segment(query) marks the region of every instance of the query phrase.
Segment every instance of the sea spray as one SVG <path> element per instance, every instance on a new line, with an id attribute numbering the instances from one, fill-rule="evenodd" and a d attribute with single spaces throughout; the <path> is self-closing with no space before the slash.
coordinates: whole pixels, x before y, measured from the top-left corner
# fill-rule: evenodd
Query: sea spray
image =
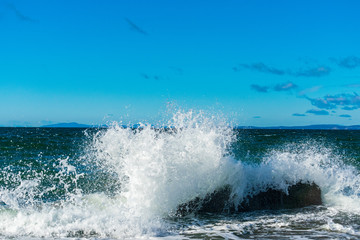
<path id="1" fill-rule="evenodd" d="M 166 128 L 155 128 L 145 124 L 136 129 L 122 127 L 116 124 L 108 129 L 88 130 L 87 147 L 74 157 L 40 154 L 35 162 L 25 159 L 0 163 L 6 166 L 0 171 L 0 237 L 9 238 L 29 237 L 60 238 L 142 238 L 170 236 L 182 238 L 185 233 L 197 229 L 204 233 L 203 237 L 211 237 L 215 231 L 218 236 L 236 237 L 232 232 L 239 234 L 279 231 L 291 230 L 294 225 L 299 224 L 299 229 L 312 227 L 314 231 L 340 231 L 359 237 L 359 228 L 352 224 L 359 219 L 359 171 L 354 167 L 343 162 L 347 157 L 320 143 L 310 142 L 281 143 L 267 150 L 261 161 L 244 160 L 233 155 L 234 147 L 242 144 L 241 133 L 237 139 L 237 132 L 220 119 L 200 113 L 190 112 L 177 112 L 168 123 Z M 221 216 L 212 216 L 208 221 L 202 216 L 191 215 L 186 218 L 174 217 L 177 206 L 197 198 L 201 198 L 226 185 L 231 187 L 231 200 L 236 204 L 241 202 L 245 197 L 255 195 L 270 188 L 286 192 L 289 186 L 299 182 L 314 182 L 321 187 L 325 206 L 313 209 L 304 209 L 295 214 L 268 214 L 252 213 L 236 216 L 234 220 L 228 215 L 229 221 L 216 221 Z M 49 143 L 60 141 L 51 139 L 64 130 L 46 130 L 48 135 L 53 131 L 54 135 L 49 135 Z M 339 219 L 345 219 L 342 224 Z M 257 235 L 261 238 L 267 235 Z"/>
<path id="2" fill-rule="evenodd" d="M 271 150 L 264 158 L 263 162 L 259 167 L 260 171 L 271 175 L 267 179 L 271 180 L 270 184 L 275 188 L 286 190 L 288 185 L 292 185 L 298 182 L 313 182 L 320 186 L 324 203 L 328 206 L 334 206 L 340 208 L 346 208 L 346 204 L 352 204 L 352 211 L 360 211 L 360 180 L 359 171 L 353 166 L 344 164 L 344 156 L 336 153 L 335 149 L 326 147 L 321 144 L 310 141 L 311 142 L 287 144 L 281 147 L 281 150 Z"/>
<path id="3" fill-rule="evenodd" d="M 232 130 L 223 123 L 201 113 L 179 112 L 169 121 L 167 130 L 159 129 L 144 125 L 137 129 L 123 128 L 116 125 L 106 130 L 101 130 L 95 135 L 86 153 L 76 161 L 75 159 L 63 158 L 52 160 L 53 164 L 45 166 L 41 171 L 28 166 L 26 171 L 14 171 L 10 168 L 1 172 L 14 186 L 6 185 L 1 188 L 1 199 L 5 206 L 1 211 L 3 221 L 0 221 L 0 233 L 6 236 L 29 236 L 46 237 L 89 236 L 121 238 L 148 235 L 160 235 L 166 233 L 169 228 L 163 218 L 174 216 L 177 206 L 196 197 L 202 197 L 227 183 L 231 174 L 235 175 L 237 166 L 229 151 L 230 145 L 234 138 Z M 119 186 L 110 195 L 108 189 L 114 189 L 113 184 L 106 186 L 109 182 L 93 176 L 98 174 L 114 179 Z M 36 204 L 14 204 L 10 202 L 21 202 L 23 198 L 28 201 L 36 200 Z M 41 197 L 47 195 L 47 200 Z M 92 185 L 90 180 L 95 180 Z"/>
<path id="4" fill-rule="evenodd" d="M 147 125 L 140 125 L 139 129 L 124 128 L 116 125 L 99 136 L 96 136 L 94 145 L 97 151 L 97 159 L 100 164 L 113 171 L 123 180 L 120 194 L 126 201 L 125 205 L 133 217 L 149 218 L 170 216 L 174 214 L 178 206 L 197 197 L 201 198 L 228 183 L 230 177 L 229 172 L 234 171 L 235 162 L 229 152 L 229 147 L 234 138 L 231 128 L 204 116 L 203 114 L 196 114 L 190 111 L 186 113 L 178 112 L 168 124 L 169 128 L 165 131 L 157 129 Z"/>

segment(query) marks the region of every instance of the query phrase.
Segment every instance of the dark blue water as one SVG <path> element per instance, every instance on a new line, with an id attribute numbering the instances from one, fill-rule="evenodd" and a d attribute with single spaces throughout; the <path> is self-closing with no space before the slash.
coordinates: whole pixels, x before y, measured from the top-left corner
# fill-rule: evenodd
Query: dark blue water
<path id="1" fill-rule="evenodd" d="M 281 239 L 306 238 L 310 239 L 341 238 L 354 239 L 360 237 L 360 131 L 314 130 L 235 130 L 203 121 L 197 125 L 190 122 L 175 122 L 178 131 L 160 131 L 146 126 L 141 130 L 124 129 L 117 126 L 107 129 L 51 128 L 0 128 L 0 238 L 104 238 L 109 239 L 138 238 L 211 239 L 253 239 L 266 238 Z M 323 205 L 294 209 L 267 210 L 233 214 L 192 214 L 180 217 L 174 214 L 178 205 L 211 192 L 224 185 L 231 185 L 235 201 L 272 187 L 286 192 L 289 185 L 299 182 L 315 182 L 321 188 Z"/>

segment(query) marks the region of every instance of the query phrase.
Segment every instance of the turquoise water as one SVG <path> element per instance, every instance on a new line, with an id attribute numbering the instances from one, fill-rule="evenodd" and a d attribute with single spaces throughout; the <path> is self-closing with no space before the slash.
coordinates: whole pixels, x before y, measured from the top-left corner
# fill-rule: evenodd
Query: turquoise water
<path id="1" fill-rule="evenodd" d="M 360 131 L 314 130 L 235 130 L 206 117 L 190 114 L 176 114 L 171 122 L 173 129 L 159 130 L 143 125 L 141 130 L 125 129 L 115 125 L 107 129 L 19 128 L 0 128 L 0 238 L 49 239 L 57 238 L 138 239 L 146 238 L 201 239 L 292 239 L 296 238 L 309 239 L 339 238 L 355 239 L 360 237 Z M 176 216 L 176 207 L 180 204 L 205 195 L 225 185 L 231 185 L 234 203 L 248 196 L 272 188 L 286 191 L 289 186 L 299 182 L 315 182 L 322 190 L 323 205 L 290 210 L 260 211 L 232 214 L 192 214 L 181 217 Z"/>

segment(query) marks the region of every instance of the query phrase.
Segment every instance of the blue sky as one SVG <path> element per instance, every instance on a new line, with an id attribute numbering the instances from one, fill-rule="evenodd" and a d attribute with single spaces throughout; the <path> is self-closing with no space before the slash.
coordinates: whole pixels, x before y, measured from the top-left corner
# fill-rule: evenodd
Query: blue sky
<path id="1" fill-rule="evenodd" d="M 39 126 L 50 123 L 65 122 L 77 122 L 91 124 L 100 124 L 112 121 L 157 123 L 169 112 L 169 105 L 177 108 L 203 110 L 222 114 L 231 122 L 240 125 L 269 126 L 285 125 L 338 124 L 348 125 L 359 124 L 360 110 L 360 2 L 347 0 L 337 1 L 275 1 L 256 0 L 240 1 L 137 1 L 31 0 L 0 1 L 0 126 Z"/>

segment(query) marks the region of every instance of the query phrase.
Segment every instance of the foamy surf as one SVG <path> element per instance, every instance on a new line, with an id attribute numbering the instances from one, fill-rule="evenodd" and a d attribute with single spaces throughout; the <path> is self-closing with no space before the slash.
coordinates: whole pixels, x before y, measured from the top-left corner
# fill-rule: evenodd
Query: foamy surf
<path id="1" fill-rule="evenodd" d="M 360 212 L 359 186 L 360 182 L 359 172 L 356 167 L 344 163 L 343 156 L 336 153 L 330 148 L 314 142 L 286 143 L 268 151 L 260 163 L 252 163 L 235 158 L 232 152 L 235 142 L 242 143 L 236 132 L 223 121 L 201 113 L 190 112 L 177 112 L 167 124 L 171 128 L 157 129 L 147 125 L 140 125 L 139 129 L 124 128 L 115 124 L 108 129 L 89 135 L 90 140 L 82 155 L 74 159 L 68 157 L 53 159 L 51 164 L 39 163 L 35 166 L 25 166 L 23 170 L 10 165 L 1 171 L 0 204 L 0 236 L 4 238 L 112 238 L 116 239 L 133 238 L 169 238 L 220 237 L 232 239 L 254 235 L 265 238 L 265 232 L 273 232 L 273 236 L 290 235 L 300 232 L 302 236 L 312 237 L 359 236 L 359 226 L 355 222 L 359 220 Z M 297 210 L 286 210 L 275 212 L 254 212 L 235 215 L 220 215 L 198 216 L 194 214 L 184 218 L 176 216 L 177 207 L 196 198 L 203 198 L 208 194 L 226 185 L 231 186 L 231 201 L 237 205 L 246 197 L 255 195 L 270 188 L 287 192 L 288 188 L 298 182 L 316 183 L 321 189 L 324 206 Z M 345 214 L 347 221 L 339 221 Z"/>

